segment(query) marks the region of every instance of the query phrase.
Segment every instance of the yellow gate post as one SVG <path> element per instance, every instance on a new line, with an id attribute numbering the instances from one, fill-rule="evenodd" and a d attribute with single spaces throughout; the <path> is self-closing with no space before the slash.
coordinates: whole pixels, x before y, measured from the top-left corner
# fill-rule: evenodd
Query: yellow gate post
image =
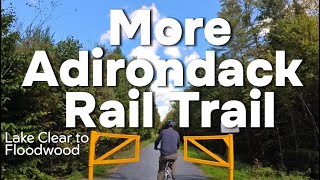
<path id="1" fill-rule="evenodd" d="M 94 165 L 101 164 L 107 164 L 124 163 L 135 162 L 139 161 L 140 138 L 140 136 L 138 135 L 117 134 L 106 133 L 102 133 L 94 131 L 91 131 L 90 137 L 90 141 L 88 166 L 88 178 L 89 180 L 93 180 L 94 172 Z M 117 138 L 121 138 L 128 139 L 123 142 L 108 152 L 107 152 L 103 155 L 97 158 L 95 158 L 95 147 L 97 142 L 100 137 Z M 134 157 L 132 158 L 112 159 L 106 159 L 116 152 L 120 150 L 122 148 L 131 143 L 132 142 L 136 142 L 135 145 L 135 150 Z"/>
<path id="2" fill-rule="evenodd" d="M 234 151 L 233 138 L 233 134 L 228 134 L 229 138 L 228 137 L 229 141 L 229 149 L 228 147 L 229 151 L 228 154 L 229 170 L 229 180 L 233 180 L 234 178 Z"/>
<path id="3" fill-rule="evenodd" d="M 96 136 L 95 133 L 96 133 L 95 131 L 91 131 L 90 138 L 89 154 L 88 170 L 88 178 L 89 180 L 93 180 L 93 166 L 94 166 L 93 164 L 95 156 L 95 146 L 96 140 L 94 140 Z"/>

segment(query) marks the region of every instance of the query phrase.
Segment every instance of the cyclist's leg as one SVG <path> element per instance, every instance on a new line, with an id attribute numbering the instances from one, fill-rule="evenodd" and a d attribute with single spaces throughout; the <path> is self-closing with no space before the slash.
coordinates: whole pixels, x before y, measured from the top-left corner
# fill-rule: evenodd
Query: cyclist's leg
<path id="1" fill-rule="evenodd" d="M 177 161 L 176 161 L 178 157 L 178 153 L 174 154 L 174 157 L 173 157 L 175 160 L 172 165 L 171 167 L 172 171 L 172 175 L 175 176 L 176 172 L 176 169 Z"/>
<path id="2" fill-rule="evenodd" d="M 177 164 L 176 160 L 175 160 L 172 165 L 171 167 L 172 175 L 175 176 L 176 172 L 176 164 Z"/>
<path id="3" fill-rule="evenodd" d="M 176 172 L 176 161 L 178 157 L 178 153 L 173 154 L 168 156 L 163 157 L 167 160 L 174 160 L 174 161 L 171 167 L 172 175 L 174 176 Z"/>
<path id="4" fill-rule="evenodd" d="M 166 159 L 163 159 L 165 158 L 161 155 L 160 154 L 159 161 L 159 167 L 157 176 L 157 180 L 163 180 L 164 178 L 164 174 L 166 173 L 164 173 L 166 165 Z"/>

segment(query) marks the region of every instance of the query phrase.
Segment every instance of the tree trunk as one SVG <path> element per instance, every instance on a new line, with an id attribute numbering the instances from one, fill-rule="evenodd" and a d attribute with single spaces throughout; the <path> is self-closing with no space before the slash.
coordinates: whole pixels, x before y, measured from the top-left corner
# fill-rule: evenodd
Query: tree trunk
<path id="1" fill-rule="evenodd" d="M 275 124 L 276 129 L 277 133 L 277 136 L 279 147 L 281 162 L 280 161 L 281 165 L 280 163 L 281 167 L 281 168 L 286 166 L 284 166 L 284 161 L 283 154 L 281 141 L 279 131 L 277 124 L 276 122 Z"/>

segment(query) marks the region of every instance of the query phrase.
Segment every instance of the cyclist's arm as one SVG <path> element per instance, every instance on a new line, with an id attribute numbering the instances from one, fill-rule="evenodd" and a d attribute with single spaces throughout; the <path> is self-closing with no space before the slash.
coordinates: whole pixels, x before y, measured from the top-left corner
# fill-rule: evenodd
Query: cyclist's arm
<path id="1" fill-rule="evenodd" d="M 177 139 L 177 149 L 179 149 L 180 145 L 180 136 L 178 134 Z"/>
<path id="2" fill-rule="evenodd" d="M 157 149 L 159 144 L 162 139 L 162 132 L 160 132 L 160 133 L 156 140 L 154 145 L 154 149 Z"/>

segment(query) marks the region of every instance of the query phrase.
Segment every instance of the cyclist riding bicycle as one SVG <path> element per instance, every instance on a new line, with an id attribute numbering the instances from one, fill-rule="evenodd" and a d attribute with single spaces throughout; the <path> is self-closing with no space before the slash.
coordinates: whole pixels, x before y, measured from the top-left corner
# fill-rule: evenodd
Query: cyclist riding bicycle
<path id="1" fill-rule="evenodd" d="M 157 180 L 163 180 L 164 178 L 164 173 L 167 161 L 173 161 L 173 163 L 171 167 L 173 176 L 175 175 L 176 165 L 175 159 L 176 161 L 178 157 L 178 151 L 180 143 L 180 137 L 178 132 L 173 129 L 174 123 L 172 120 L 168 120 L 167 125 L 166 123 L 166 128 L 161 131 L 155 142 L 155 149 L 160 151 L 161 154 L 159 158 L 159 167 L 158 171 Z M 161 146 L 159 150 L 158 146 L 161 141 Z"/>

